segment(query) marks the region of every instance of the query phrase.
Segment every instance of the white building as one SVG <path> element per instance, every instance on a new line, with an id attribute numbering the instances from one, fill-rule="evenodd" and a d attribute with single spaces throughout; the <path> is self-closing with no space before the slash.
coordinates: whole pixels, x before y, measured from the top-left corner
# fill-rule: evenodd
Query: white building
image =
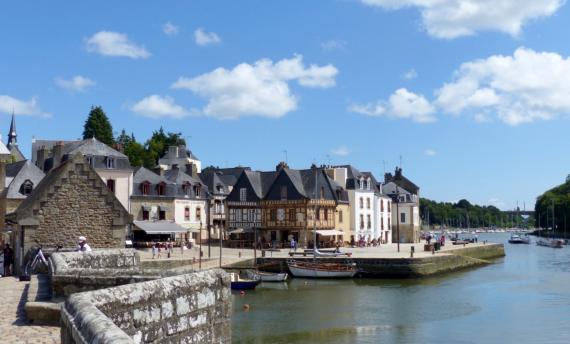
<path id="1" fill-rule="evenodd" d="M 382 243 L 392 243 L 392 238 L 391 217 L 392 213 L 391 209 L 392 205 L 392 199 L 381 192 L 375 196 L 376 223 L 377 223 L 375 234 L 375 237 L 380 239 Z"/>

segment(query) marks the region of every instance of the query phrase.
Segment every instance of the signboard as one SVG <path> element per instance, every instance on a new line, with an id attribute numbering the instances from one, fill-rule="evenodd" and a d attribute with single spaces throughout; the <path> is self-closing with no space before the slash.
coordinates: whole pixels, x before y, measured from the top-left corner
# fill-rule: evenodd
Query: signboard
<path id="1" fill-rule="evenodd" d="M 277 220 L 280 221 L 284 221 L 285 219 L 285 209 L 277 209 Z"/>

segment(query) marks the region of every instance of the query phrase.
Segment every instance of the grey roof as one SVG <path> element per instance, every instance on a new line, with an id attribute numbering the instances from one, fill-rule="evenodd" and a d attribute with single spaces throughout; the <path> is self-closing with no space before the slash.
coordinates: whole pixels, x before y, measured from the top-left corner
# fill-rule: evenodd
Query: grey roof
<path id="1" fill-rule="evenodd" d="M 225 195 L 229 194 L 229 189 L 228 185 L 224 182 L 219 174 L 215 171 L 211 171 L 211 172 L 199 174 L 200 178 L 208 189 L 212 195 Z"/>
<path id="2" fill-rule="evenodd" d="M 60 142 L 65 145 L 66 143 L 78 142 L 76 141 L 49 140 L 41 140 L 34 139 L 32 142 L 32 158 L 31 156 L 32 163 L 36 164 L 37 160 L 37 152 L 42 148 L 44 148 L 49 151 L 59 142 Z"/>
<path id="3" fill-rule="evenodd" d="M 378 183 L 374 175 L 370 172 L 362 172 L 358 170 L 358 169 L 351 165 L 339 165 L 337 166 L 333 166 L 333 168 L 346 168 L 347 172 L 346 189 L 351 190 L 359 189 L 360 178 L 366 178 L 366 179 L 370 178 L 371 191 L 372 190 L 376 192 L 379 192 L 380 190 Z"/>
<path id="4" fill-rule="evenodd" d="M 271 171 L 268 172 L 244 170 L 243 172 L 250 182 L 258 198 L 262 199 L 265 195 L 271 186 L 274 180 L 277 175 L 277 172 Z"/>
<path id="5" fill-rule="evenodd" d="M 388 182 L 393 182 L 400 187 L 414 194 L 418 194 L 420 189 L 417 185 L 412 182 L 402 174 L 402 169 L 397 167 L 394 174 L 388 173 L 385 174 L 385 184 L 390 183 Z"/>
<path id="6" fill-rule="evenodd" d="M 95 138 L 90 138 L 84 140 L 71 142 L 64 144 L 63 149 L 63 154 L 74 155 L 79 152 L 85 156 L 89 155 L 96 156 L 100 156 L 122 158 L 127 158 L 127 156 L 122 153 L 99 141 Z"/>
<path id="7" fill-rule="evenodd" d="M 174 168 L 166 171 L 164 177 L 171 182 L 175 184 L 176 196 L 180 196 L 182 197 L 186 196 L 194 198 L 205 198 L 207 194 L 208 190 L 207 186 L 204 184 L 200 178 L 194 178 L 178 168 Z M 183 186 L 188 183 L 192 186 L 199 185 L 202 187 L 202 191 L 199 196 L 196 195 L 194 189 L 190 190 L 189 195 L 183 188 Z"/>
<path id="8" fill-rule="evenodd" d="M 197 232 L 197 230 L 190 230 L 170 221 L 133 221 L 134 225 L 148 234 L 160 234 L 181 233 L 185 233 L 189 231 Z"/>
<path id="9" fill-rule="evenodd" d="M 252 171 L 250 167 L 246 167 L 236 166 L 238 167 L 226 168 L 211 168 L 211 167 L 203 169 L 201 175 L 200 173 L 201 178 L 208 187 L 212 187 L 215 179 L 216 183 L 220 182 L 224 184 L 228 189 L 229 194 L 229 187 L 233 187 L 244 170 Z M 215 172 L 216 177 L 209 176 Z M 204 180 L 209 177 L 208 181 Z"/>
<path id="10" fill-rule="evenodd" d="M 9 164 L 6 165 L 6 170 L 7 184 L 3 194 L 6 198 L 17 199 L 23 199 L 28 197 L 22 193 L 22 184 L 28 180 L 32 183 L 34 188 L 37 187 L 45 175 L 42 171 L 28 160 L 18 162 Z M 8 184 L 8 179 L 10 180 Z"/>
<path id="11" fill-rule="evenodd" d="M 279 173 L 286 175 L 298 193 L 303 197 L 309 199 L 321 198 L 320 191 L 322 187 L 324 191 L 324 199 L 337 199 L 336 192 L 337 191 L 333 186 L 332 181 L 326 174 L 324 169 L 320 168 L 314 169 L 315 168 L 301 170 L 285 168 L 282 168 Z M 275 178 L 275 182 L 271 187 L 271 191 L 265 196 L 270 199 L 275 199 L 275 197 L 279 197 L 275 192 L 273 185 L 280 186 L 284 185 L 285 180 L 281 178 Z"/>
<path id="12" fill-rule="evenodd" d="M 166 152 L 159 160 L 159 164 L 174 164 L 179 162 L 183 162 L 189 158 L 195 160 L 199 160 L 199 158 L 195 155 L 184 145 L 177 146 L 170 146 Z"/>

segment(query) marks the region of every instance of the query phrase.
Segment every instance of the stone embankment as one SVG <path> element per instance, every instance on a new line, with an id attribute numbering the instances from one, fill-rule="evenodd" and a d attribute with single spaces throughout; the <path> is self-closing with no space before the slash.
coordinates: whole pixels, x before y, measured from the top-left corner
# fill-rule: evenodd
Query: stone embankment
<path id="1" fill-rule="evenodd" d="M 491 259 L 504 257 L 504 244 L 487 244 L 468 247 L 455 247 L 433 255 L 423 255 L 419 257 L 410 258 L 392 257 L 352 257 L 349 260 L 357 264 L 361 276 L 384 278 L 418 278 L 431 276 L 489 264 Z M 280 258 L 257 258 L 258 265 L 266 266 L 270 271 L 272 267 L 276 270 L 286 268 L 286 260 L 289 258 L 278 257 Z M 326 262 L 333 262 L 346 261 L 348 258 L 319 258 L 319 261 Z M 307 257 L 297 256 L 295 260 L 312 260 L 312 257 Z"/>
<path id="2" fill-rule="evenodd" d="M 162 343 L 180 342 L 189 343 L 231 343 L 231 296 L 229 275 L 219 268 L 195 273 L 99 290 L 74 294 L 68 298 L 62 311 L 62 328 L 61 337 L 62 343 L 139 343 L 143 342 Z"/>

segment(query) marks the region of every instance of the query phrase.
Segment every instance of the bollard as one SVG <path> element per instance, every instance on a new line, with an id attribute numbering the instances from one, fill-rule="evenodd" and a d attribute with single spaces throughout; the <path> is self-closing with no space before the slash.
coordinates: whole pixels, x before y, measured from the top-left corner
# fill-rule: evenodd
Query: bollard
<path id="1" fill-rule="evenodd" d="M 241 258 L 241 251 L 239 251 L 238 254 L 238 258 Z"/>
<path id="2" fill-rule="evenodd" d="M 411 246 L 410 255 L 411 259 L 412 258 L 414 257 L 415 247 L 413 246 Z"/>

